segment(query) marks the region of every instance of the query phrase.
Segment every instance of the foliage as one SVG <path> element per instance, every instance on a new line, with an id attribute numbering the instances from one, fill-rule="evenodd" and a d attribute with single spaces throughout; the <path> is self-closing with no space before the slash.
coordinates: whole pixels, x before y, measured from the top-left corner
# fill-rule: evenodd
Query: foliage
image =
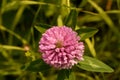
<path id="1" fill-rule="evenodd" d="M 1 0 L 0 3 L 0 80 L 56 80 L 110 80 L 119 80 L 120 78 L 120 67 L 119 63 L 120 57 L 120 1 L 118 0 Z M 38 52 L 38 44 L 42 34 L 48 29 L 53 26 L 63 26 L 65 25 L 71 27 L 72 29 L 76 31 L 81 38 L 85 45 L 85 48 L 84 61 L 81 61 L 71 69 L 59 70 L 52 67 L 48 65 L 41 59 L 41 54 L 43 53 Z"/>

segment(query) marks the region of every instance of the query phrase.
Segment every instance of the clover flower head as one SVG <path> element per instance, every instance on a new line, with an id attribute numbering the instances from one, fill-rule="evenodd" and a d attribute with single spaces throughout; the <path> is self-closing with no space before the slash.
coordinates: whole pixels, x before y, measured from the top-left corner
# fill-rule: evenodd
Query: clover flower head
<path id="1" fill-rule="evenodd" d="M 83 42 L 78 41 L 80 40 L 80 37 L 76 35 L 78 34 L 70 28 L 65 26 L 60 27 L 56 26 L 53 26 L 53 27 L 45 31 L 47 32 L 43 33 L 43 34 L 40 41 L 39 42 L 39 51 L 42 52 L 42 59 L 48 64 L 58 69 L 68 69 L 73 68 L 71 67 L 78 63 L 78 61 L 83 60 L 84 46 Z"/>

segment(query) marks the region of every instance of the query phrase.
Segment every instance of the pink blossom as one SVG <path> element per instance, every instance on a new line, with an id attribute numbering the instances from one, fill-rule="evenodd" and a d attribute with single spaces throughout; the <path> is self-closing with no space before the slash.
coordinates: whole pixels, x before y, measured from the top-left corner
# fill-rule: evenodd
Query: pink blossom
<path id="1" fill-rule="evenodd" d="M 81 37 L 77 36 L 77 33 L 70 28 L 65 26 L 60 27 L 56 26 L 53 26 L 53 27 L 49 29 L 43 34 L 41 39 L 39 43 L 39 51 L 42 52 L 42 57 L 45 62 L 50 65 L 58 69 L 68 69 L 73 68 L 71 67 L 78 63 L 78 61 L 83 60 L 84 46 L 83 42 L 79 42 L 80 38 Z"/>

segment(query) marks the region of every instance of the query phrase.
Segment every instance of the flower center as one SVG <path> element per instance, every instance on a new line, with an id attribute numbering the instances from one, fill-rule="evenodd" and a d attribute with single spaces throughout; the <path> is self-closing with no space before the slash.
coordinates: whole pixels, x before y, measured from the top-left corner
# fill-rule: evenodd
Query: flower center
<path id="1" fill-rule="evenodd" d="M 55 44 L 57 48 L 61 48 L 63 46 L 61 41 L 59 41 Z"/>

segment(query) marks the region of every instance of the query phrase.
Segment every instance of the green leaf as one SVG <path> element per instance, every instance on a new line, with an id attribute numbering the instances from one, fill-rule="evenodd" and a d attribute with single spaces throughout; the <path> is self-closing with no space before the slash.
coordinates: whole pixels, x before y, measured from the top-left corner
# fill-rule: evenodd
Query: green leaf
<path id="1" fill-rule="evenodd" d="M 36 24 L 38 25 L 34 26 L 36 30 L 37 30 L 41 33 L 44 33 L 46 30 L 47 29 L 51 27 L 51 25 L 43 24 L 39 23 L 41 24 Z"/>
<path id="2" fill-rule="evenodd" d="M 78 30 L 77 31 L 78 35 L 79 34 L 81 38 L 81 40 L 85 40 L 86 38 L 90 38 L 91 37 L 98 32 L 98 29 L 94 28 L 90 28 L 86 27 L 88 28 L 81 28 Z"/>
<path id="3" fill-rule="evenodd" d="M 45 63 L 44 62 L 42 59 L 38 59 L 36 60 L 31 62 L 31 63 L 21 67 L 23 68 L 21 69 L 24 69 L 28 71 L 37 72 L 42 72 L 50 69 L 51 67 Z"/>
<path id="4" fill-rule="evenodd" d="M 72 27 L 70 28 L 75 29 L 76 24 L 77 22 L 77 18 L 78 14 L 76 10 L 71 10 L 71 11 L 67 18 L 66 19 L 64 24 L 67 26 Z"/>
<path id="5" fill-rule="evenodd" d="M 71 74 L 71 70 L 63 69 L 64 70 L 60 70 L 58 73 L 58 75 L 57 80 L 69 80 L 69 75 Z"/>
<path id="6" fill-rule="evenodd" d="M 39 26 L 35 26 L 35 29 L 39 31 L 41 33 L 43 33 L 47 30 L 44 28 Z"/>
<path id="7" fill-rule="evenodd" d="M 82 69 L 89 71 L 98 72 L 113 72 L 114 70 L 110 67 L 102 62 L 95 58 L 90 57 L 86 56 L 84 56 L 84 60 L 79 62 L 79 64 L 77 66 Z"/>

